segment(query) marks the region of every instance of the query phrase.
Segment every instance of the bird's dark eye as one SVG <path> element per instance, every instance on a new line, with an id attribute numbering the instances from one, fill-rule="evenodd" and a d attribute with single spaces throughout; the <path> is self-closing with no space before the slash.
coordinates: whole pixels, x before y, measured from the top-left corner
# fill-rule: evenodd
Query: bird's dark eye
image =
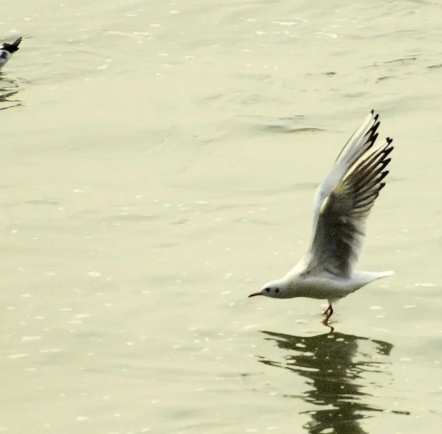
<path id="1" fill-rule="evenodd" d="M 277 293 L 279 293 L 279 288 L 276 288 L 275 291 Z"/>
<path id="2" fill-rule="evenodd" d="M 265 288 L 266 293 L 267 292 L 270 292 L 270 288 Z"/>

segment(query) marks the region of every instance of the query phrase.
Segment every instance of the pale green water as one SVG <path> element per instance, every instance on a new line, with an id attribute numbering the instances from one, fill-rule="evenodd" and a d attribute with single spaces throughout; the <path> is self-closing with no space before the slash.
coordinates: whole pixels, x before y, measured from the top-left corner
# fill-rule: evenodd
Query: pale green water
<path id="1" fill-rule="evenodd" d="M 442 361 L 441 180 L 442 47 L 442 6 L 437 2 L 306 2 L 282 0 L 277 2 L 138 1 L 38 2 L 5 0 L 2 4 L 2 39 L 11 40 L 18 34 L 28 37 L 6 67 L 0 81 L 0 94 L 17 92 L 0 99 L 2 137 L 0 146 L 1 364 L 0 432 L 13 433 L 285 433 L 392 434 L 439 433 L 442 425 Z M 313 193 L 349 136 L 373 107 L 382 114 L 381 136 L 393 136 L 396 144 L 388 183 L 373 211 L 360 267 L 376 270 L 395 269 L 396 276 L 367 287 L 336 305 L 335 333 L 320 324 L 321 302 L 303 299 L 282 301 L 245 298 L 265 282 L 282 275 L 304 254 L 311 227 Z"/>

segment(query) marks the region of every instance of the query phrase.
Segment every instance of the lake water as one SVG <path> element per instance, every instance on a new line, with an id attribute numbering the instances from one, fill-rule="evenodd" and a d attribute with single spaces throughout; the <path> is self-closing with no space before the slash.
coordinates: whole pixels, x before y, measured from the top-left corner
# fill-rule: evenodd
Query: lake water
<path id="1" fill-rule="evenodd" d="M 442 104 L 442 3 L 434 1 L 222 1 L 39 1 L 2 1 L 1 40 L 24 36 L 21 48 L 3 70 L 0 80 L 0 110 L 2 137 L 0 146 L 1 364 L 0 432 L 11 434 L 70 433 L 101 434 L 175 433 L 229 433 L 392 434 L 439 433 L 442 426 L 442 273 L 441 124 Z M 396 145 L 386 185 L 371 215 L 360 267 L 372 270 L 395 270 L 395 276 L 369 285 L 336 305 L 332 332 L 320 323 L 324 301 L 301 299 L 288 300 L 248 299 L 263 283 L 283 275 L 304 254 L 310 236 L 313 194 L 351 133 L 374 107 L 381 115 L 381 137 L 392 136 Z"/>

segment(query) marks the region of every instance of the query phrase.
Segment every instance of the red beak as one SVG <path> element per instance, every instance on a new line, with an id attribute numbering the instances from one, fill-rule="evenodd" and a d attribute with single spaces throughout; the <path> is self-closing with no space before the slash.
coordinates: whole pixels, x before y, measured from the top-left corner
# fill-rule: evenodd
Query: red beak
<path id="1" fill-rule="evenodd" d="M 248 298 L 260 295 L 262 294 L 259 292 L 255 293 L 254 293 L 248 296 Z"/>

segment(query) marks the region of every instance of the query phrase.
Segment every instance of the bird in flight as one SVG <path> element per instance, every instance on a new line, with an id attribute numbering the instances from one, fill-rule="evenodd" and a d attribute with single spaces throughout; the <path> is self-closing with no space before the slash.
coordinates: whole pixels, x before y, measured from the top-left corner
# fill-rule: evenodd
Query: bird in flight
<path id="1" fill-rule="evenodd" d="M 329 174 L 318 188 L 314 204 L 313 235 L 308 252 L 299 263 L 282 278 L 268 283 L 259 292 L 253 293 L 248 297 L 261 296 L 283 299 L 288 298 L 303 297 L 328 300 L 329 305 L 324 314 L 323 324 L 327 324 L 333 313 L 333 303 L 373 281 L 392 275 L 394 271 L 375 272 L 354 270 L 359 258 L 365 233 L 367 219 L 376 199 L 385 184 L 384 180 L 388 173 L 386 169 L 391 160 L 389 156 L 393 149 L 391 137 L 380 145 L 376 144 L 380 122 L 379 115 L 372 111 L 351 137 L 339 154 Z"/>
<path id="2" fill-rule="evenodd" d="M 0 46 L 0 72 L 4 66 L 9 60 L 15 52 L 19 50 L 19 45 L 22 40 L 22 37 L 18 37 L 12 44 L 5 42 Z"/>

